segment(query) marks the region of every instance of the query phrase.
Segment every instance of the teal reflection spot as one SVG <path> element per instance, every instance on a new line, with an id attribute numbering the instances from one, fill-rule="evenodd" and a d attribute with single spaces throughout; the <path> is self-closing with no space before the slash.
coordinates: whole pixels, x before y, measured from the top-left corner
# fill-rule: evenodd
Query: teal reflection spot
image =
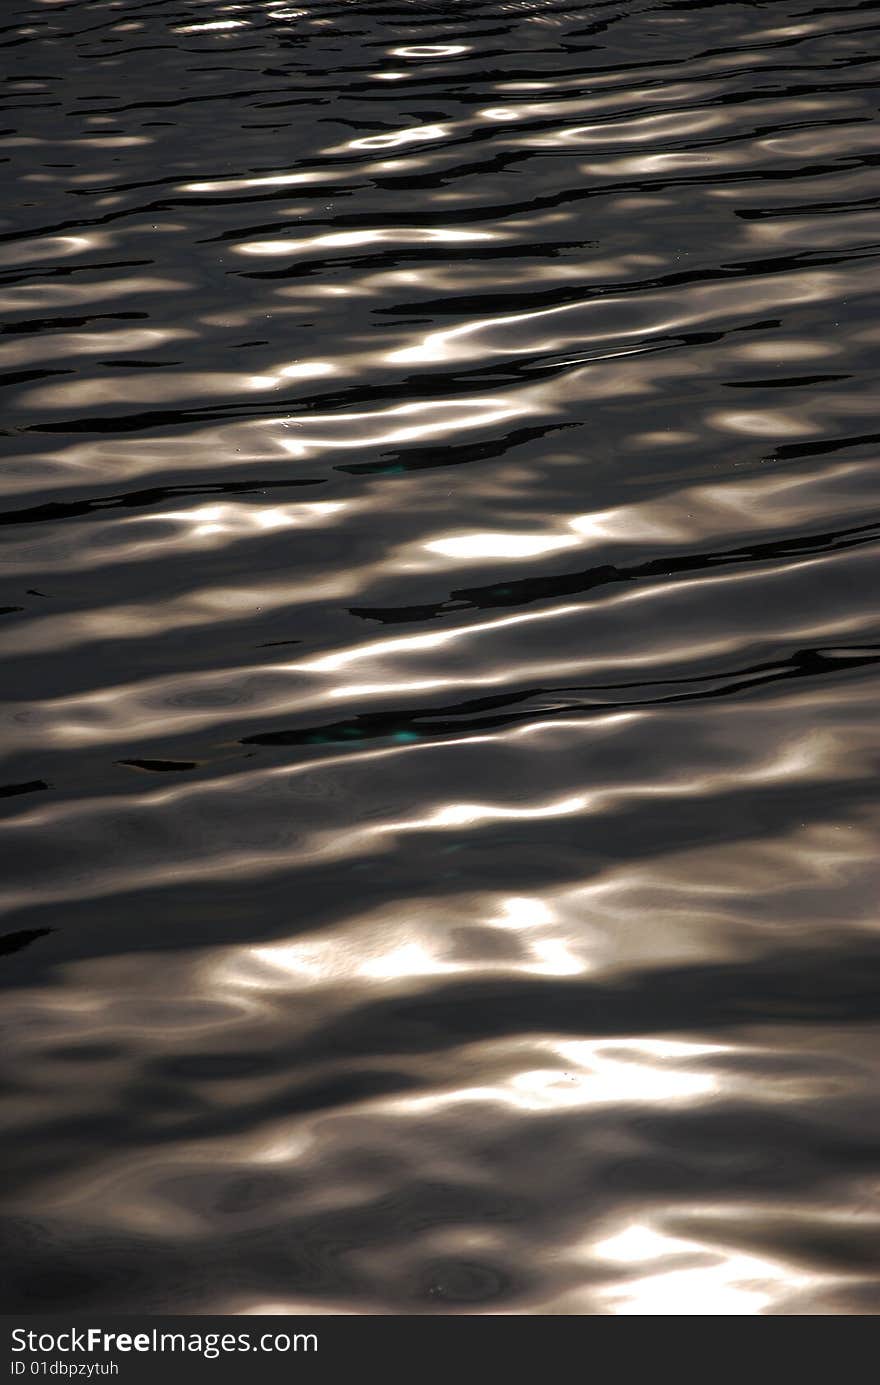
<path id="1" fill-rule="evenodd" d="M 420 739 L 419 733 L 412 731 L 403 730 L 393 732 L 392 739 L 400 743 L 408 743 L 416 741 Z"/>

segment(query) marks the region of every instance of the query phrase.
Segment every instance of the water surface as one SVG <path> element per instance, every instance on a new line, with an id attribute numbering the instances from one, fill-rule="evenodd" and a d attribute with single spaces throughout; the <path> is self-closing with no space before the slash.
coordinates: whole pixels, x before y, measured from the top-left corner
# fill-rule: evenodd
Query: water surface
<path id="1" fill-rule="evenodd" d="M 696 3 L 692 0 L 303 0 L 14 0 L 4 13 L 2 337 L 2 878 L 5 1310 L 643 1315 L 872 1314 L 880 1310 L 877 857 L 877 285 L 879 9 L 870 3 Z"/>

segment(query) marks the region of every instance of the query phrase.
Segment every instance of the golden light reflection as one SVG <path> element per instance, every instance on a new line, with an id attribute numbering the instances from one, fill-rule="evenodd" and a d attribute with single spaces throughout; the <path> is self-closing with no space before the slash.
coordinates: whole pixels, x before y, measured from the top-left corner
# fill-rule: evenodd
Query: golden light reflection
<path id="1" fill-rule="evenodd" d="M 48 338 L 41 336 L 39 340 L 24 340 L 0 344 L 0 363 L 6 367 L 17 366 L 31 362 L 77 356 L 91 356 L 152 351 L 175 342 L 195 338 L 195 332 L 185 328 L 152 328 L 131 328 L 120 330 L 58 333 Z"/>
<path id="2" fill-rule="evenodd" d="M 582 607 L 572 604 L 546 611 L 531 612 L 434 632 L 422 635 L 393 637 L 361 644 L 302 663 L 298 667 L 305 672 L 333 672 L 357 662 L 378 656 L 438 648 L 454 641 L 492 630 L 541 621 L 561 619 Z"/>
<path id="3" fill-rule="evenodd" d="M 133 517 L 127 522 L 131 524 L 174 522 L 190 526 L 190 538 L 221 535 L 233 537 L 248 537 L 251 533 L 321 524 L 347 507 L 345 502 L 312 502 L 268 507 L 227 502 L 196 507 L 190 510 L 161 512 L 156 514 Z M 178 546 L 179 534 L 170 539 L 171 545 Z M 162 540 L 157 540 L 150 548 L 161 546 Z"/>
<path id="4" fill-rule="evenodd" d="M 248 20 L 217 20 L 173 27 L 172 32 L 184 34 L 214 31 L 223 31 L 247 26 Z"/>
<path id="5" fill-rule="evenodd" d="M 640 120 L 631 118 L 620 122 L 607 121 L 599 124 L 566 127 L 554 132 L 521 136 L 514 141 L 519 146 L 546 148 L 575 143 L 582 145 L 626 145 L 655 140 L 660 141 L 717 130 L 729 123 L 729 117 L 722 112 L 703 111 L 688 113 L 659 113 Z"/>
<path id="6" fill-rule="evenodd" d="M 122 517 L 104 531 L 90 533 L 87 538 L 72 536 L 65 542 L 43 536 L 26 540 L 20 551 L 22 559 L 38 562 L 44 572 L 84 571 L 123 562 L 136 563 L 158 557 L 202 550 L 254 539 L 280 530 L 323 527 L 349 508 L 345 501 L 266 506 L 228 502 L 197 506 L 182 510 L 157 510 L 151 513 Z M 175 618 L 173 607 L 170 613 L 172 629 Z M 133 619 L 137 619 L 135 607 L 131 612 Z"/>
<path id="7" fill-rule="evenodd" d="M 180 184 L 178 190 L 202 193 L 209 192 L 234 192 L 253 189 L 281 187 L 289 185 L 300 185 L 317 184 L 333 181 L 339 177 L 335 171 L 308 171 L 304 172 L 264 175 L 244 178 L 240 177 L 191 182 Z"/>
<path id="8" fill-rule="evenodd" d="M 504 934 L 512 921 L 508 912 L 489 918 L 493 904 L 482 899 L 465 897 L 447 900 L 441 898 L 420 900 L 417 908 L 401 905 L 354 917 L 327 936 L 307 937 L 253 947 L 230 949 L 211 962 L 210 987 L 222 993 L 227 987 L 247 993 L 307 988 L 311 991 L 381 983 L 384 987 L 407 990 L 435 976 L 480 974 L 497 975 L 574 976 L 590 970 L 578 941 L 561 933 L 553 909 L 531 900 L 527 918 L 523 917 L 522 901 L 513 902 L 515 940 L 499 949 L 497 930 Z M 469 946 L 463 955 L 458 935 L 465 922 L 469 927 Z"/>
<path id="9" fill-rule="evenodd" d="M 190 289 L 192 284 L 177 279 L 143 276 L 130 276 L 112 280 L 106 279 L 100 283 L 77 284 L 37 283 L 8 287 L 0 299 L 0 310 L 7 312 L 56 306 L 88 304 L 132 296 L 172 293 Z"/>
<path id="10" fill-rule="evenodd" d="M 314 360 L 316 361 L 298 361 L 279 368 L 278 374 L 285 378 L 321 378 L 336 373 L 339 368 L 334 362 Z"/>
<path id="11" fill-rule="evenodd" d="M 765 312 L 771 303 L 808 302 L 845 295 L 845 275 L 835 272 L 807 271 L 797 274 L 755 276 L 728 283 L 697 285 L 675 295 L 674 303 L 668 294 L 641 293 L 638 324 L 629 323 L 625 315 L 630 305 L 618 297 L 571 302 L 557 306 L 463 322 L 449 328 L 433 329 L 414 342 L 391 351 L 386 358 L 389 362 L 407 364 L 438 363 L 494 354 L 510 355 L 563 351 L 573 343 L 614 341 L 624 347 L 626 337 L 646 338 L 679 330 L 687 323 L 739 317 L 749 310 L 751 298 Z M 567 332 L 565 327 L 571 314 L 580 314 Z"/>
<path id="12" fill-rule="evenodd" d="M 709 1243 L 669 1235 L 648 1224 L 633 1222 L 592 1247 L 591 1254 L 623 1269 L 658 1263 L 657 1272 L 627 1276 L 611 1286 L 598 1289 L 598 1297 L 609 1313 L 616 1315 L 738 1316 L 762 1314 L 786 1297 L 815 1285 L 817 1279 L 782 1261 L 736 1251 Z"/>
<path id="13" fill-rule="evenodd" d="M 265 240 L 240 243 L 234 247 L 239 253 L 252 255 L 297 254 L 309 251 L 343 249 L 383 243 L 446 243 L 483 241 L 499 239 L 498 232 L 437 227 L 419 227 L 403 226 L 376 228 L 358 231 L 330 232 L 310 238 Z"/>
<path id="14" fill-rule="evenodd" d="M 477 1103 L 531 1114 L 608 1106 L 686 1104 L 703 1102 L 716 1091 L 716 1078 L 707 1066 L 690 1071 L 688 1064 L 691 1058 L 701 1059 L 706 1047 L 684 1043 L 670 1046 L 670 1051 L 659 1051 L 646 1040 L 589 1040 L 569 1041 L 550 1038 L 513 1039 L 506 1045 L 505 1066 L 513 1070 L 484 1085 L 439 1089 L 427 1095 L 394 1099 L 393 1108 L 412 1115 L 434 1115 L 450 1108 Z M 492 1071 L 491 1043 L 473 1046 L 483 1059 L 482 1070 Z M 548 1066 L 539 1068 L 527 1067 L 529 1060 L 544 1058 Z"/>
<path id="15" fill-rule="evenodd" d="M 205 396 L 226 396 L 248 390 L 275 388 L 280 382 L 276 376 L 246 376 L 233 371 L 189 373 L 180 371 L 160 376 L 151 371 L 140 375 L 128 372 L 123 383 L 116 379 L 80 377 L 74 381 L 45 385 L 18 395 L 16 403 L 19 408 L 55 408 L 75 406 L 118 405 L 122 399 L 130 403 L 161 403 L 165 401 Z"/>
<path id="16" fill-rule="evenodd" d="M 250 680 L 246 701 L 251 713 L 276 714 L 320 705 L 325 698 L 345 695 L 348 683 L 332 689 L 318 682 L 304 683 L 301 676 L 335 672 L 368 659 L 375 682 L 420 681 L 395 670 L 393 660 L 420 654 L 421 672 L 454 679 L 457 686 L 491 686 L 502 677 L 493 661 L 488 637 L 521 625 L 534 624 L 537 636 L 543 623 L 571 618 L 615 624 L 592 655 L 566 664 L 544 660 L 506 669 L 506 678 L 542 678 L 551 671 L 573 677 L 610 666 L 648 669 L 659 660 L 714 657 L 739 648 L 739 641 L 731 636 L 698 642 L 695 629 L 688 644 L 645 648 L 622 656 L 627 618 L 638 616 L 646 602 L 666 604 L 676 597 L 687 599 L 673 583 L 607 598 L 600 609 L 579 603 L 433 631 L 425 635 L 392 637 L 360 644 L 311 659 L 262 667 L 259 688 Z M 318 596 L 339 597 L 361 589 L 358 570 L 294 584 L 196 590 L 170 599 L 162 606 L 135 603 L 92 610 L 73 619 L 48 615 L 19 625 L 7 638 L 0 633 L 0 649 L 12 638 L 18 651 L 71 647 L 110 636 L 125 639 L 222 620 L 244 619 L 258 611 L 307 604 Z M 141 735 L 155 734 L 157 727 L 211 725 L 224 718 L 210 689 L 221 686 L 229 675 L 221 670 L 180 676 L 167 689 L 193 709 L 185 713 L 165 709 L 166 722 L 153 711 L 162 686 L 148 681 L 31 705 L 31 715 L 21 720 L 18 734 L 28 741 L 35 727 L 46 741 L 60 744 L 90 736 L 106 742 L 126 735 L 134 717 Z M 803 739 L 796 735 L 783 737 L 777 753 L 752 771 L 756 783 L 773 776 L 783 764 L 799 776 L 844 773 L 843 756 L 824 735 Z M 826 613 L 812 612 L 803 625 L 788 632 L 792 640 L 831 639 L 844 646 L 872 625 L 868 614 L 843 620 L 831 606 Z M 460 640 L 462 650 L 477 636 L 486 671 L 466 679 L 447 665 L 433 671 L 426 656 Z M 711 785 L 701 776 L 666 782 L 663 792 L 676 795 L 707 790 Z M 823 559 L 815 558 L 789 564 L 774 573 L 774 580 L 791 577 Z M 735 574 L 704 580 L 721 591 L 735 589 L 740 581 Z M 756 638 L 761 627 L 761 609 L 753 611 Z M 620 717 L 613 701 L 609 701 L 607 715 Z M 643 792 L 637 782 L 624 791 Z M 541 707 L 535 706 L 535 721 L 541 722 Z M 193 541 L 215 541 L 210 533 Z"/>
<path id="17" fill-rule="evenodd" d="M 758 754 L 750 747 L 746 759 L 755 765 L 743 771 L 744 750 L 728 754 L 729 771 L 668 775 L 624 787 L 602 782 L 583 793 L 536 802 L 523 808 L 518 804 L 444 804 L 434 814 L 415 810 L 409 819 L 388 820 L 386 812 L 364 808 L 364 823 L 339 831 L 332 815 L 323 823 L 312 814 L 311 827 L 288 840 L 266 841 L 265 816 L 302 776 L 334 774 L 337 766 L 369 777 L 360 785 L 365 795 L 379 761 L 419 754 L 432 756 L 454 744 L 504 746 L 505 735 L 468 736 L 462 740 L 358 750 L 269 771 L 221 776 L 112 799 L 54 803 L 32 808 L 0 824 L 15 860 L 14 839 L 65 821 L 88 840 L 111 831 L 115 840 L 127 820 L 126 849 L 112 862 L 94 859 L 91 847 L 67 868 L 58 867 L 44 890 L 29 882 L 26 897 L 31 905 L 43 900 L 98 896 L 146 883 L 227 876 L 244 878 L 289 869 L 302 862 L 338 861 L 386 853 L 411 832 L 462 832 L 493 822 L 528 822 L 581 813 L 606 814 L 628 803 L 655 801 L 657 812 L 677 797 L 693 798 L 739 791 L 744 782 L 819 782 L 870 776 L 870 767 L 852 746 L 835 745 L 834 736 L 786 735 L 781 746 L 776 743 L 790 710 L 783 699 L 777 707 L 762 705 Z M 215 800 L 220 811 L 230 789 L 238 796 L 238 850 L 219 855 L 203 834 L 166 840 L 162 866 L 140 860 L 143 831 L 136 825 L 158 809 L 195 812 L 197 822 Z M 58 744 L 95 743 L 130 734 L 131 711 L 115 726 L 121 711 L 118 694 L 110 690 L 90 697 L 88 720 L 78 721 L 74 698 L 60 731 L 35 714 L 32 731 L 44 743 L 51 734 Z M 162 688 L 161 700 L 143 706 L 143 735 L 166 734 L 170 723 L 179 729 L 229 717 L 224 705 L 177 709 Z M 16 908 L 23 902 L 10 871 L 0 908 Z M 829 869 L 838 869 L 849 851 L 861 860 L 857 837 L 829 859 Z M 745 708 L 740 735 L 745 746 L 755 740 L 754 713 Z M 591 940 L 587 960 L 607 966 L 609 953 Z M 828 714 L 839 715 L 839 696 L 828 703 Z M 678 946 L 688 946 L 686 915 Z M 794 770 L 786 757 L 785 739 L 789 742 Z M 253 795 L 253 811 L 245 806 Z M 857 709 L 849 708 L 850 724 Z"/>
<path id="18" fill-rule="evenodd" d="M 87 235 L 46 236 L 39 239 L 20 239 L 0 246 L 0 264 L 7 265 L 40 263 L 45 260 L 62 259 L 92 251 L 108 249 L 113 243 L 112 237 L 106 234 L 92 232 Z"/>
<path id="19" fill-rule="evenodd" d="M 466 561 L 488 558 L 529 558 L 576 545 L 580 542 L 577 537 L 490 533 L 452 537 L 433 541 L 424 545 L 426 550 L 447 557 L 462 559 Z"/>
<path id="20" fill-rule="evenodd" d="M 469 45 L 457 44 L 428 44 L 397 47 L 390 50 L 390 55 L 412 59 L 436 59 L 453 56 L 458 56 L 474 50 Z"/>
<path id="21" fill-rule="evenodd" d="M 425 141 L 434 141 L 448 138 L 450 132 L 447 126 L 440 125 L 426 125 L 405 128 L 397 131 L 362 137 L 349 142 L 346 148 L 371 150 L 376 149 L 396 148 Z"/>
<path id="22" fill-rule="evenodd" d="M 279 437 L 279 446 L 292 455 L 305 458 L 329 449 L 356 450 L 395 443 L 412 442 L 477 428 L 489 424 L 497 424 L 537 411 L 536 395 L 521 394 L 445 400 L 429 400 L 394 406 L 386 410 L 326 415 L 310 415 L 304 420 L 285 420 L 286 427 L 298 429 L 296 438 Z M 325 426 L 326 434 L 305 431 Z"/>
<path id="23" fill-rule="evenodd" d="M 804 418 L 803 413 L 786 412 L 781 410 L 727 410 L 710 413 L 708 421 L 715 427 L 751 436 L 766 437 L 805 437 L 817 431 L 814 425 Z"/>
<path id="24" fill-rule="evenodd" d="M 527 820 L 556 817 L 580 813 L 590 806 L 590 798 L 584 795 L 573 795 L 548 803 L 515 808 L 510 806 L 474 803 L 460 803 L 444 805 L 426 817 L 385 824 L 372 830 L 379 833 L 397 833 L 404 831 L 441 829 L 475 825 L 486 822 L 509 820 Z"/>

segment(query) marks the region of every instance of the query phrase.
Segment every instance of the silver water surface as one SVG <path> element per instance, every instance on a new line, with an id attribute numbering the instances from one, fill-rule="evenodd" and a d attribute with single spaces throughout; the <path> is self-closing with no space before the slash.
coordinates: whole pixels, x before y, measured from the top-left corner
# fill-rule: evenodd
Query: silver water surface
<path id="1" fill-rule="evenodd" d="M 696 3 L 692 0 L 237 0 L 14 0 L 4 13 L 2 332 L 2 872 L 5 1310 L 586 1314 L 873 1314 L 879 1310 L 877 808 L 877 321 L 879 8 L 868 3 Z"/>

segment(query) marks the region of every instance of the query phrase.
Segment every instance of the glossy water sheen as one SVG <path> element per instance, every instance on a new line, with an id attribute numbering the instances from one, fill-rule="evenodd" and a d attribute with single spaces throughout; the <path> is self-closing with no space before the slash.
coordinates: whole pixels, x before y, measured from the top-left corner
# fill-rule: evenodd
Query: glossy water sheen
<path id="1" fill-rule="evenodd" d="M 0 38 L 12 74 L 2 101 L 3 498 L 3 915 L 6 1309 L 558 1314 L 869 1314 L 878 1312 L 878 1093 L 876 440 L 879 10 L 869 3 L 696 3 L 692 0 L 238 0 L 10 0 Z"/>

